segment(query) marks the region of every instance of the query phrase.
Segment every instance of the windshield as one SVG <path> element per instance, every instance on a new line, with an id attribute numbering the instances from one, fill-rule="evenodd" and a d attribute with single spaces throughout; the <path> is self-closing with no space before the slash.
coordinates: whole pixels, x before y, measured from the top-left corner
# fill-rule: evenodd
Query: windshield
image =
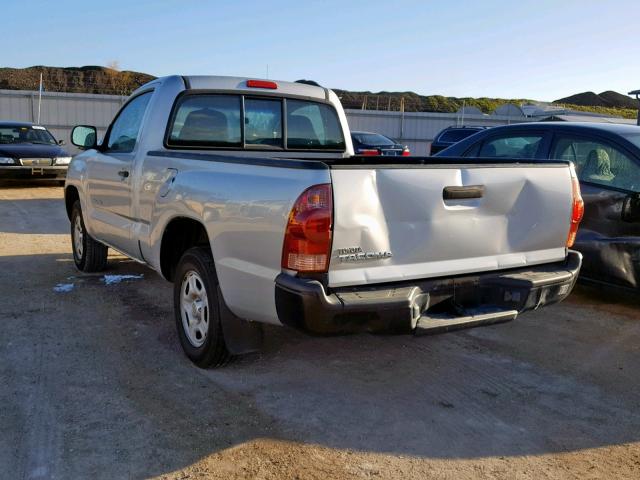
<path id="1" fill-rule="evenodd" d="M 458 129 L 456 130 L 449 130 L 445 132 L 440 136 L 439 141 L 451 143 L 455 143 L 474 134 L 480 130 L 470 129 Z"/>
<path id="2" fill-rule="evenodd" d="M 369 145 L 374 145 L 378 146 L 387 145 L 395 145 L 395 142 L 388 138 L 382 135 L 373 133 L 357 133 L 353 135 L 358 142 L 362 144 Z"/>
<path id="3" fill-rule="evenodd" d="M 57 145 L 55 138 L 43 127 L 39 126 L 24 126 L 16 125 L 14 126 L 0 126 L 0 144 L 20 144 L 24 143 L 47 144 Z"/>
<path id="4" fill-rule="evenodd" d="M 622 134 L 621 136 L 632 143 L 639 148 L 640 148 L 640 133 L 633 133 L 631 134 Z"/>

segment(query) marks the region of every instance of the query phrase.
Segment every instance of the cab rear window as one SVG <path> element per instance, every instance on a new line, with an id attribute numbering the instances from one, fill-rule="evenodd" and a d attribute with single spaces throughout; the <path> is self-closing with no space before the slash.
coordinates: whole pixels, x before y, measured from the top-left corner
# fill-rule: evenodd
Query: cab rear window
<path id="1" fill-rule="evenodd" d="M 241 97 L 229 95 L 199 95 L 197 96 L 185 96 L 179 104 L 174 116 L 167 144 L 181 146 L 241 147 Z"/>
<path id="2" fill-rule="evenodd" d="M 200 148 L 242 148 L 254 150 L 290 150 L 343 151 L 346 147 L 342 130 L 336 111 L 331 105 L 310 101 L 284 98 L 262 97 L 209 93 L 184 95 L 177 102 L 170 120 L 166 141 L 167 147 Z"/>

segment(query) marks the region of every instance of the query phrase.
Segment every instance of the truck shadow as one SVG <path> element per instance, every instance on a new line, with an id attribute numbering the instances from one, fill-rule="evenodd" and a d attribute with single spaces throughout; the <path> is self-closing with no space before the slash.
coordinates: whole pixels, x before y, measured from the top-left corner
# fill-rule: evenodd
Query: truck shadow
<path id="1" fill-rule="evenodd" d="M 50 476 L 145 477 L 173 472 L 226 449 L 262 438 L 360 451 L 445 459 L 535 455 L 622 444 L 640 440 L 639 388 L 635 374 L 640 368 L 640 359 L 634 346 L 640 342 L 640 323 L 620 313 L 603 316 L 598 310 L 571 301 L 536 312 L 508 324 L 431 337 L 361 335 L 329 338 L 311 337 L 286 328 L 266 327 L 264 352 L 242 358 L 219 370 L 200 370 L 189 363 L 181 352 L 173 322 L 171 285 L 138 263 L 120 259 L 111 260 L 108 274 L 132 276 L 108 286 L 101 274 L 78 275 L 69 254 L 0 257 L 0 287 L 8 300 L 0 312 L 0 374 L 7 379 L 0 388 L 2 417 L 11 419 L 0 434 L 2 443 L 13 447 L 7 460 L 10 471 L 30 470 L 41 459 L 49 460 Z M 63 282 L 74 286 L 65 293 L 54 289 Z"/>

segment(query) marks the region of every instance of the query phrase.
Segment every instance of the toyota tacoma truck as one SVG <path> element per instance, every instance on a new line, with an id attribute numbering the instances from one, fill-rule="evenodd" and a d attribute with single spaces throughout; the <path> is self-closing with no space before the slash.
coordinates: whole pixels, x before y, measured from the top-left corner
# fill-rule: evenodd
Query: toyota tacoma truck
<path id="1" fill-rule="evenodd" d="M 572 163 L 564 161 L 501 159 L 355 156 L 346 117 L 334 91 L 307 84 L 231 77 L 171 76 L 154 80 L 136 90 L 115 117 L 100 143 L 93 126 L 76 126 L 72 133 L 73 143 L 85 151 L 72 159 L 64 188 L 75 264 L 84 273 L 105 269 L 109 247 L 151 267 L 173 284 L 174 315 L 180 341 L 187 356 L 200 367 L 221 365 L 231 356 L 257 350 L 261 344 L 261 323 L 285 325 L 316 334 L 371 332 L 427 334 L 515 319 L 518 314 L 562 300 L 570 294 L 581 266 L 581 255 L 571 249 L 584 208 Z"/>

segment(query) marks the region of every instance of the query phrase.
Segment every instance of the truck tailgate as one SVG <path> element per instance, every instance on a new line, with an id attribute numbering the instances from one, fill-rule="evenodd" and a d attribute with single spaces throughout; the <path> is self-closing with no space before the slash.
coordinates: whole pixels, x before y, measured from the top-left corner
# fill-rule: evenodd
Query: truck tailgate
<path id="1" fill-rule="evenodd" d="M 389 165 L 335 165 L 331 167 L 334 201 L 334 227 L 332 253 L 329 270 L 329 285 L 334 287 L 454 275 L 519 267 L 562 260 L 566 255 L 566 244 L 572 208 L 572 188 L 568 163 L 465 163 Z"/>

